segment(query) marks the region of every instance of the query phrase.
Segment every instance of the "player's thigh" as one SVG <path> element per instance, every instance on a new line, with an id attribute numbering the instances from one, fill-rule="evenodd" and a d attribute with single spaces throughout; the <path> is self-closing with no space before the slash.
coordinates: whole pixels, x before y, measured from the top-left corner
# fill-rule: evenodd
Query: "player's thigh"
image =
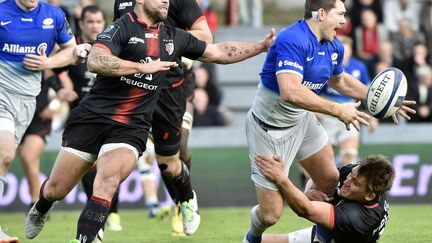
<path id="1" fill-rule="evenodd" d="M 336 185 L 338 177 L 338 171 L 335 164 L 333 150 L 331 145 L 328 142 L 323 148 L 311 156 L 305 159 L 300 161 L 300 163 L 302 166 L 308 173 L 314 182 L 318 189 L 326 192 L 330 192 Z"/>
<path id="2" fill-rule="evenodd" d="M 262 235 L 262 243 L 291 243 L 288 240 L 288 234 L 266 234 Z"/>
<path id="3" fill-rule="evenodd" d="M 138 157 L 138 151 L 132 146 L 126 143 L 117 143 L 115 144 L 105 144 L 102 146 L 100 155 L 96 163 L 97 171 L 95 184 L 97 180 L 107 180 L 111 179 L 115 180 L 115 183 L 119 183 L 126 179 L 130 174 L 136 166 L 136 164 Z"/>
<path id="4" fill-rule="evenodd" d="M 186 100 L 180 86 L 179 88 L 163 89 L 159 98 L 153 114 L 152 129 L 153 139 L 155 146 L 155 151 L 157 155 L 169 156 L 179 152 L 181 140 L 182 133 L 181 133 L 183 117 L 186 107 Z"/>

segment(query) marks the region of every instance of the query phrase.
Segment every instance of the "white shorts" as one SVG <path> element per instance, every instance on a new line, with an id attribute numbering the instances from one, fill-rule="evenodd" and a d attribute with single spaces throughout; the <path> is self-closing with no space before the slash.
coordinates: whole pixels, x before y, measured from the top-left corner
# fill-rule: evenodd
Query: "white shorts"
<path id="1" fill-rule="evenodd" d="M 288 242 L 291 243 L 322 243 L 326 242 L 324 240 L 320 240 L 316 233 L 316 231 L 313 226 L 308 228 L 302 229 L 288 234 Z"/>
<path id="2" fill-rule="evenodd" d="M 254 158 L 258 153 L 270 156 L 276 155 L 280 156 L 285 163 L 285 173 L 288 177 L 291 164 L 295 160 L 300 161 L 308 158 L 322 149 L 328 141 L 327 134 L 313 113 L 307 112 L 300 122 L 293 126 L 283 130 L 271 130 L 265 131 L 254 119 L 251 111 L 249 111 L 246 120 L 246 135 L 249 151 L 249 157 L 251 164 L 251 178 L 254 182 L 256 186 L 271 190 L 278 191 L 277 186 L 265 177 L 256 166 Z"/>
<path id="3" fill-rule="evenodd" d="M 351 123 L 350 126 L 350 130 L 347 130 L 345 124 L 342 122 L 337 118 L 329 115 L 321 114 L 320 115 L 320 121 L 322 125 L 326 131 L 329 138 L 330 143 L 334 146 L 338 146 L 339 145 L 345 140 L 351 137 L 355 137 L 359 136 L 359 133 Z"/>
<path id="4" fill-rule="evenodd" d="M 15 135 L 15 143 L 19 145 L 24 134 L 31 122 L 33 118 L 36 107 L 36 101 L 35 97 L 27 96 L 16 94 L 12 94 L 0 88 L 0 130 L 5 130 L 9 131 Z"/>

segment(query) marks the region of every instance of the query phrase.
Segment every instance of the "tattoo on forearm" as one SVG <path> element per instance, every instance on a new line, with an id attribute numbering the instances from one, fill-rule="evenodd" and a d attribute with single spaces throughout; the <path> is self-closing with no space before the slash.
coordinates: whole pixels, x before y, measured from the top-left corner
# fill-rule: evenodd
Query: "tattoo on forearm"
<path id="1" fill-rule="evenodd" d="M 230 46 L 225 46 L 224 50 L 225 50 L 227 57 L 231 58 L 240 57 L 245 55 L 248 56 L 252 53 L 258 54 L 260 49 L 259 49 L 258 45 L 255 45 L 251 47 L 250 46 L 246 47 L 245 47 L 241 45 L 234 45 Z"/>
<path id="2" fill-rule="evenodd" d="M 118 74 L 120 67 L 120 59 L 116 57 L 111 55 L 107 55 L 105 52 L 98 50 L 94 50 L 94 54 L 89 57 L 89 64 L 93 72 L 97 73 L 104 76 L 115 76 Z"/>

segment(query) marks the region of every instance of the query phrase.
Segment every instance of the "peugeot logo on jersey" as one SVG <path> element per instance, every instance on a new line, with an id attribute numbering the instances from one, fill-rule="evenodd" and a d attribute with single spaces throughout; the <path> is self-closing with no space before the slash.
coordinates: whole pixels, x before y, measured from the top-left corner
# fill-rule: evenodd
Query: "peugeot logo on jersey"
<path id="1" fill-rule="evenodd" d="M 173 52 L 174 50 L 174 44 L 172 43 L 166 43 L 165 45 L 165 49 L 170 56 Z"/>

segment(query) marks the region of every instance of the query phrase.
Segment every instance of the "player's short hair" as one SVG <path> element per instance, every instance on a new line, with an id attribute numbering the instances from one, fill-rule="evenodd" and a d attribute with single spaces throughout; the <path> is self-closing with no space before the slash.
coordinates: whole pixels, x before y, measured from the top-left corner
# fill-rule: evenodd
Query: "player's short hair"
<path id="1" fill-rule="evenodd" d="M 358 172 L 358 176 L 363 176 L 366 180 L 366 188 L 368 192 L 372 192 L 379 196 L 391 189 L 395 175 L 395 171 L 387 157 L 383 155 L 368 155 L 365 160 L 361 161 L 359 167 Z"/>
<path id="2" fill-rule="evenodd" d="M 321 8 L 328 12 L 335 7 L 337 1 L 341 1 L 345 4 L 345 0 L 306 0 L 305 5 L 304 19 L 309 19 L 313 17 L 312 11 L 317 11 Z"/>
<path id="3" fill-rule="evenodd" d="M 105 18 L 105 14 L 104 12 L 99 6 L 95 5 L 89 5 L 85 7 L 82 10 L 80 18 L 83 21 L 85 19 L 86 15 L 87 12 L 92 13 L 96 13 L 101 12 L 104 20 Z"/>

